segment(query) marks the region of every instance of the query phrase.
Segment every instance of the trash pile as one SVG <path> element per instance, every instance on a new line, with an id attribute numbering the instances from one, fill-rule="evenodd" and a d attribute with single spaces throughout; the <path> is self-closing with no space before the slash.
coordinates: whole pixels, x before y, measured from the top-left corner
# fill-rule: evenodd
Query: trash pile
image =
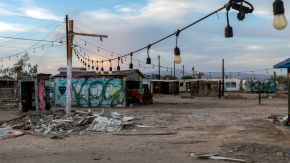
<path id="1" fill-rule="evenodd" d="M 274 124 L 279 126 L 284 125 L 286 124 L 288 120 L 288 116 L 274 115 L 272 115 L 268 117 L 268 119 L 269 121 L 274 123 Z"/>
<path id="2" fill-rule="evenodd" d="M 15 120 L 8 122 L 0 124 L 0 128 L 10 128 L 16 130 L 21 130 L 32 131 L 44 135 L 50 134 L 57 135 L 78 133 L 81 134 L 92 131 L 101 132 L 117 132 L 122 129 L 123 125 L 132 125 L 134 117 L 122 115 L 116 112 L 112 112 L 111 115 L 104 115 L 104 110 L 100 113 L 94 113 L 89 110 L 88 112 L 78 111 L 71 112 L 70 116 L 66 118 L 64 110 L 59 110 L 49 114 L 29 114 L 25 116 Z"/>

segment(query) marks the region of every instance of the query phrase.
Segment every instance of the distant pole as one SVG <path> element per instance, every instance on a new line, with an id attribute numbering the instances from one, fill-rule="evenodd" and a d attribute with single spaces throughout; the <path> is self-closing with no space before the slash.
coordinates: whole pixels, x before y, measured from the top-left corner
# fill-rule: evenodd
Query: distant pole
<path id="1" fill-rule="evenodd" d="M 174 63 L 174 78 L 176 78 L 175 65 L 175 60 Z"/>
<path id="2" fill-rule="evenodd" d="M 287 68 L 287 72 L 288 84 L 288 122 L 287 124 L 289 127 L 290 123 L 290 68 Z"/>
<path id="3" fill-rule="evenodd" d="M 72 91 L 72 49 L 71 45 L 72 47 L 73 25 L 73 20 L 69 20 L 68 15 L 66 15 L 66 30 L 67 48 L 67 77 L 66 94 L 66 116 L 68 117 L 70 113 L 71 109 L 71 104 L 72 94 L 71 89 Z"/>
<path id="4" fill-rule="evenodd" d="M 224 63 L 224 59 L 222 59 L 222 98 L 224 95 L 224 88 L 225 74 Z"/>
<path id="5" fill-rule="evenodd" d="M 160 54 L 158 57 L 158 68 L 159 80 L 161 79 L 160 66 L 161 68 L 160 63 Z"/>
<path id="6" fill-rule="evenodd" d="M 185 74 L 184 69 L 184 64 L 183 67 L 183 78 Z"/>

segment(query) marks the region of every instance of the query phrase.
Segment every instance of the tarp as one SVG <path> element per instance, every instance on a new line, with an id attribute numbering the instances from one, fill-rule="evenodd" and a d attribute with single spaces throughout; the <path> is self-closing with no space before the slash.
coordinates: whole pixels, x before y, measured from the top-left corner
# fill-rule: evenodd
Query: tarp
<path id="1" fill-rule="evenodd" d="M 13 130 L 12 128 L 8 127 L 6 128 L 0 128 L 0 140 L 11 138 L 23 135 L 24 133 L 20 131 Z"/>

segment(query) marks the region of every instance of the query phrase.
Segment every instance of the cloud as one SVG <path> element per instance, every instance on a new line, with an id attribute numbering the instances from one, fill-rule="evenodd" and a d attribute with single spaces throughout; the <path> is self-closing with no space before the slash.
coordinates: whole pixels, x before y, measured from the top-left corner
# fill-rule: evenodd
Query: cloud
<path id="1" fill-rule="evenodd" d="M 15 24 L 3 22 L 0 22 L 0 32 L 24 32 L 29 30 L 30 29 L 26 26 L 21 24 Z"/>
<path id="2" fill-rule="evenodd" d="M 47 9 L 35 5 L 33 0 L 23 0 L 19 1 L 15 1 L 15 3 L 19 3 L 17 8 L 15 8 L 15 5 L 10 4 L 0 3 L 0 14 L 5 15 L 10 15 L 14 16 L 27 17 L 36 19 L 47 20 L 62 21 L 61 17 L 59 17 L 55 15 L 50 11 Z"/>
<path id="3" fill-rule="evenodd" d="M 35 8 L 30 8 L 25 10 L 25 15 L 30 17 L 33 18 L 37 19 L 52 20 L 60 21 L 63 19 L 60 17 L 56 16 L 50 11 L 46 9 L 37 7 L 38 8 L 33 7 Z"/>

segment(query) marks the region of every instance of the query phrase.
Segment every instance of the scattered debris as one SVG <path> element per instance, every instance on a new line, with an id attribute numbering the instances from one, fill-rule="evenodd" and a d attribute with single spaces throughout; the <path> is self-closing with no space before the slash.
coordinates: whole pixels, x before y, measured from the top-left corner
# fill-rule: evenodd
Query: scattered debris
<path id="1" fill-rule="evenodd" d="M 101 156 L 99 155 L 92 155 L 91 158 L 93 160 L 101 160 Z"/>
<path id="2" fill-rule="evenodd" d="M 141 136 L 156 135 L 176 135 L 179 133 L 171 132 L 167 132 L 163 133 L 117 133 L 112 135 L 123 136 L 135 136 L 140 135 Z"/>
<path id="3" fill-rule="evenodd" d="M 65 112 L 62 110 L 57 110 L 48 114 L 39 114 L 35 113 L 22 116 L 13 120 L 7 121 L 1 124 L 0 123 L 0 127 L 4 128 L 7 127 L 11 127 L 12 129 L 27 130 L 33 131 L 40 134 L 45 135 L 51 134 L 56 136 L 50 138 L 53 139 L 61 139 L 65 137 L 61 136 L 65 134 L 76 133 L 81 133 L 93 131 L 102 132 L 117 132 L 122 129 L 123 126 L 133 124 L 134 117 L 122 115 L 116 112 L 111 113 L 111 116 L 104 115 L 104 110 L 100 113 L 94 113 L 88 110 L 88 112 L 80 111 L 72 111 L 69 117 L 65 117 Z"/>
<path id="4" fill-rule="evenodd" d="M 243 159 L 237 159 L 233 158 L 225 157 L 218 156 L 218 154 L 213 154 L 209 153 L 211 154 L 197 154 L 199 155 L 194 154 L 190 154 L 191 157 L 194 157 L 198 159 L 205 159 L 220 160 L 226 161 L 239 162 L 245 163 L 249 163 L 251 162 Z"/>
<path id="5" fill-rule="evenodd" d="M 65 139 L 63 138 L 68 137 L 68 135 L 54 135 L 49 138 L 51 139 Z"/>
<path id="6" fill-rule="evenodd" d="M 8 127 L 4 128 L 0 128 L 0 140 L 11 138 L 20 136 L 24 135 L 24 133 L 20 131 L 13 130 L 12 128 Z"/>
<path id="7" fill-rule="evenodd" d="M 277 125 L 285 125 L 288 120 L 288 116 L 274 115 L 272 115 L 268 117 L 268 120 L 276 124 Z"/>
<path id="8" fill-rule="evenodd" d="M 136 127 L 141 128 L 156 128 L 154 126 L 144 125 L 136 125 Z"/>

